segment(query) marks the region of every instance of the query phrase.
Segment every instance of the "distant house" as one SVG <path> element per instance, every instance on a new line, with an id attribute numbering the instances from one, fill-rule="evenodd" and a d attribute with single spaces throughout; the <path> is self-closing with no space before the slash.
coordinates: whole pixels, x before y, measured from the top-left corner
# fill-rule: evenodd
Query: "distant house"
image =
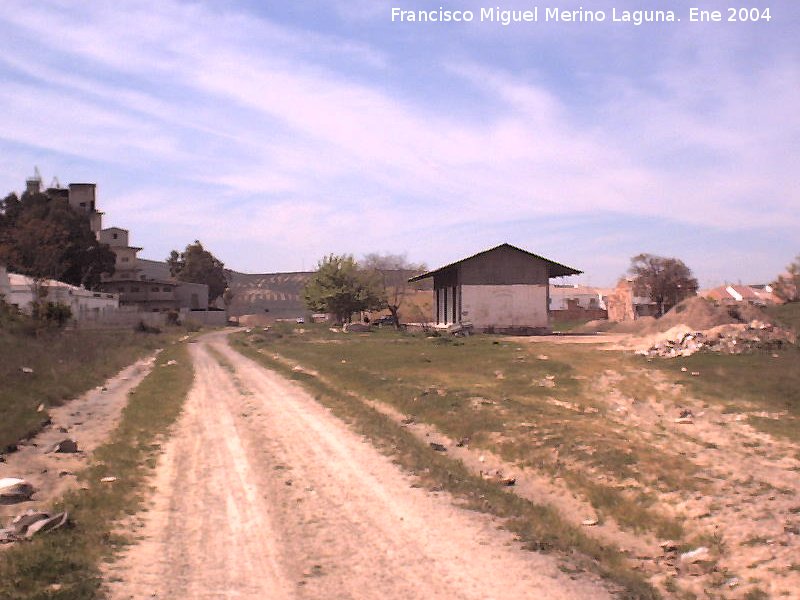
<path id="1" fill-rule="evenodd" d="M 747 303 L 759 306 L 764 306 L 774 304 L 779 304 L 783 301 L 774 294 L 771 285 L 725 285 L 701 292 L 700 295 L 707 298 L 723 304 L 730 304 Z"/>
<path id="2" fill-rule="evenodd" d="M 433 321 L 438 325 L 469 324 L 481 331 L 532 333 L 550 331 L 549 308 L 549 278 L 581 274 L 579 270 L 574 269 L 508 244 L 503 244 L 410 279 L 414 282 L 429 278 L 433 279 L 434 296 Z"/>
<path id="3" fill-rule="evenodd" d="M 606 298 L 614 290 L 580 285 L 556 284 L 550 286 L 549 295 L 549 306 L 552 322 L 569 322 L 586 321 L 607 318 Z"/>

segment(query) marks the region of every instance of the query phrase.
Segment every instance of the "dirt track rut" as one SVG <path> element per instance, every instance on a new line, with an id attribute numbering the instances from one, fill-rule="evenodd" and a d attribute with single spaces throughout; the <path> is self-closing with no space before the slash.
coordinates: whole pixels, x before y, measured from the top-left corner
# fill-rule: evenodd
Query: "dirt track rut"
<path id="1" fill-rule="evenodd" d="M 313 400 L 302 388 L 230 350 L 223 334 L 208 334 L 190 348 L 197 376 L 182 416 L 158 463 L 151 508 L 143 514 L 139 540 L 107 574 L 112 598 L 456 598 L 465 599 L 516 598 L 604 598 L 609 594 L 594 581 L 572 578 L 558 570 L 555 558 L 524 551 L 490 517 L 455 507 L 448 496 L 414 487 L 412 479 Z M 226 369 L 208 351 L 212 346 L 230 362 Z"/>

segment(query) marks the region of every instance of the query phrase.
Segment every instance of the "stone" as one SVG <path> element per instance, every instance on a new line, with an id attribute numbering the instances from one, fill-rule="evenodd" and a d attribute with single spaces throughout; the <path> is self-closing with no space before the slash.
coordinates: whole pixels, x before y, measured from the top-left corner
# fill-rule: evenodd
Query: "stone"
<path id="1" fill-rule="evenodd" d="M 62 453 L 78 453 L 78 445 L 76 441 L 70 438 L 67 438 L 53 445 L 51 452 Z"/>

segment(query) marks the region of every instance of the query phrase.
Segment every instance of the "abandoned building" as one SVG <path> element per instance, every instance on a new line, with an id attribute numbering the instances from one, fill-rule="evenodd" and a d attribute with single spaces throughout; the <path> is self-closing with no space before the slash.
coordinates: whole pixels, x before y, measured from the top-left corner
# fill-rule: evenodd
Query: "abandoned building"
<path id="1" fill-rule="evenodd" d="M 157 262 L 140 260 L 137 255 L 141 248 L 129 245 L 129 231 L 122 228 L 112 227 L 98 231 L 98 238 L 101 243 L 107 244 L 116 256 L 115 271 L 113 275 L 106 276 L 101 283 L 101 290 L 119 294 L 121 306 L 132 306 L 146 312 L 178 311 L 182 309 L 197 310 L 208 310 L 208 286 L 204 284 L 182 282 L 170 277 L 166 264 L 161 263 L 165 269 L 154 269 L 153 264 Z"/>
<path id="2" fill-rule="evenodd" d="M 475 330 L 491 332 L 542 333 L 550 332 L 549 301 L 549 280 L 553 278 L 581 274 L 579 270 L 561 264 L 505 243 L 429 272 L 409 279 L 413 283 L 428 278 L 433 278 L 434 295 L 433 320 L 438 326 L 471 325 Z"/>

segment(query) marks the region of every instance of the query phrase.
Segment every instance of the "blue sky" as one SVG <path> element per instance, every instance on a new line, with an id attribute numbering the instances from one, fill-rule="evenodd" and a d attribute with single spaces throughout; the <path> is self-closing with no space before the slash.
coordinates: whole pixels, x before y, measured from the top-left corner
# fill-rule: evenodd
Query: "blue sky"
<path id="1" fill-rule="evenodd" d="M 145 258 L 158 259 L 198 238 L 231 268 L 252 272 L 310 269 L 326 253 L 403 252 L 434 267 L 506 241 L 586 271 L 577 281 L 608 286 L 624 273 L 633 254 L 648 252 L 683 258 L 704 285 L 772 280 L 800 250 L 800 3 L 789 0 L 749 3 L 770 9 L 772 20 L 753 23 L 689 23 L 689 6 L 723 10 L 726 3 L 713 1 L 657 3 L 674 11 L 680 22 L 633 25 L 610 22 L 612 12 L 653 6 L 624 0 L 584 0 L 585 9 L 607 11 L 605 23 L 487 23 L 392 23 L 391 8 L 449 10 L 579 8 L 573 2 L 430 2 L 367 0 L 89 2 L 4 0 L 0 24 L 0 193 L 20 190 L 36 164 L 48 182 L 96 181 L 106 226 L 126 227 Z"/>

